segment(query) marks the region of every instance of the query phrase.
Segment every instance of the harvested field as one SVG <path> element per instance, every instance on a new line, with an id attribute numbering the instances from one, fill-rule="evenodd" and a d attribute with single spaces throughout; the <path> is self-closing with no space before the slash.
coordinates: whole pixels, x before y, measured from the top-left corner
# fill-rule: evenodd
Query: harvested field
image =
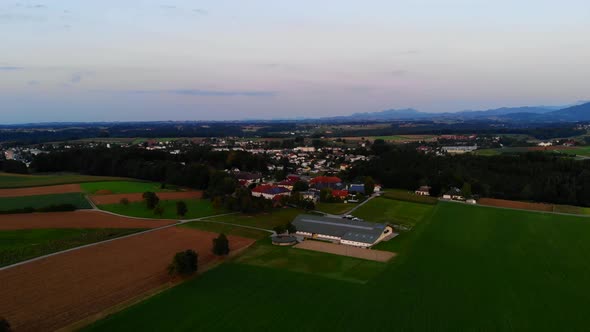
<path id="1" fill-rule="evenodd" d="M 74 211 L 72 212 L 38 213 L 2 215 L 0 219 L 0 230 L 37 229 L 62 228 L 83 228 L 87 229 L 96 228 L 155 228 L 175 223 L 175 220 L 146 220 L 122 217 L 113 215 L 99 211 Z"/>
<path id="2" fill-rule="evenodd" d="M 0 189 L 0 197 L 20 197 L 25 196 L 44 195 L 53 194 L 74 193 L 78 193 L 82 192 L 81 186 L 78 184 L 68 184 L 64 185 L 47 186 L 37 187 L 20 188 L 12 189 Z"/>
<path id="3" fill-rule="evenodd" d="M 534 211 L 553 212 L 553 205 L 551 204 L 535 203 L 515 201 L 487 198 L 482 198 L 478 200 L 478 204 L 486 206 L 509 208 L 527 210 Z"/>
<path id="4" fill-rule="evenodd" d="M 294 246 L 294 248 L 310 250 L 328 253 L 338 255 L 351 257 L 382 262 L 386 262 L 397 255 L 391 252 L 385 251 L 366 249 L 331 243 L 310 240 L 306 240 Z"/>
<path id="5" fill-rule="evenodd" d="M 199 269 L 203 270 L 207 264 L 222 260 L 211 253 L 211 242 L 218 234 L 183 228 L 171 227 L 165 229 L 80 249 L 0 271 L 0 311 L 17 331 L 51 331 L 64 327 L 101 312 L 111 307 L 139 296 L 144 293 L 173 281 L 168 275 L 166 269 L 175 253 L 189 248 L 199 252 Z M 232 251 L 252 245 L 254 240 L 228 236 Z"/>
<path id="6" fill-rule="evenodd" d="M 121 194 L 99 195 L 94 195 L 90 196 L 91 200 L 97 205 L 114 204 L 120 203 L 121 199 L 126 198 L 131 202 L 139 202 L 143 200 L 142 193 L 130 193 L 128 194 Z M 157 193 L 157 196 L 162 200 L 171 200 L 194 199 L 200 199 L 202 196 L 202 191 L 189 191 L 185 192 L 167 192 Z"/>

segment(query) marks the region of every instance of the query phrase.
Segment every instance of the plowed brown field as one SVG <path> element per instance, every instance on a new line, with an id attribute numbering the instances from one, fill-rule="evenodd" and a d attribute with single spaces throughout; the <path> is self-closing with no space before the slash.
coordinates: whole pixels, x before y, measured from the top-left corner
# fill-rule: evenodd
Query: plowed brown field
<path id="1" fill-rule="evenodd" d="M 129 193 L 125 194 L 118 194 L 98 195 L 94 195 L 90 196 L 91 200 L 97 205 L 110 204 L 116 204 L 120 203 L 121 199 L 125 198 L 132 202 L 138 202 L 143 200 L 142 193 Z M 203 193 L 200 191 L 189 191 L 185 192 L 167 192 L 157 193 L 157 196 L 162 200 L 171 200 L 194 199 L 200 199 Z"/>
<path id="2" fill-rule="evenodd" d="M 163 285 L 171 281 L 166 269 L 175 253 L 189 248 L 199 252 L 199 269 L 220 259 L 211 253 L 212 240 L 217 234 L 185 228 L 170 227 L 168 228 L 60 254 L 5 270 L 0 270 L 0 311 L 16 331 L 51 331 L 69 325 Z M 232 250 L 243 248 L 252 244 L 254 240 L 229 236 L 230 245 Z"/>
<path id="3" fill-rule="evenodd" d="M 514 201 L 498 199 L 486 198 L 482 198 L 477 201 L 478 204 L 488 206 L 509 208 L 536 211 L 553 212 L 553 205 L 551 204 L 534 203 Z"/>
<path id="4" fill-rule="evenodd" d="M 36 229 L 49 228 L 155 228 L 175 223 L 177 221 L 171 220 L 152 220 L 136 219 L 116 216 L 100 211 L 88 211 L 78 210 L 80 211 L 66 212 L 42 213 L 0 215 L 0 230 Z"/>
<path id="5" fill-rule="evenodd" d="M 66 185 L 45 186 L 39 187 L 22 188 L 12 189 L 0 189 L 0 197 L 18 197 L 25 196 L 44 195 L 55 194 L 72 193 L 83 192 L 79 184 L 68 184 Z"/>

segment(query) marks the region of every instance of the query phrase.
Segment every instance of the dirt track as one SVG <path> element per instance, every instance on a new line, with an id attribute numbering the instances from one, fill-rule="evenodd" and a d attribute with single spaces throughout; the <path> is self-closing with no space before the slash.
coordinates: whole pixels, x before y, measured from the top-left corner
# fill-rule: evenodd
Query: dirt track
<path id="1" fill-rule="evenodd" d="M 88 211 L 78 210 L 80 211 L 68 212 L 40 213 L 22 214 L 0 215 L 0 230 L 34 229 L 51 228 L 155 228 L 175 223 L 177 221 L 171 220 L 145 220 L 128 218 L 116 216 L 98 211 Z"/>
<path id="2" fill-rule="evenodd" d="M 212 240 L 217 234 L 185 228 L 172 227 L 140 235 L 110 242 L 61 254 L 5 270 L 0 271 L 0 313 L 6 317 L 16 331 L 50 331 L 66 326 L 172 281 L 165 270 L 175 252 L 191 248 L 199 253 L 199 267 L 218 260 L 211 252 Z M 233 250 L 245 247 L 252 244 L 254 240 L 229 236 L 230 245 Z"/>
<path id="3" fill-rule="evenodd" d="M 18 197 L 25 196 L 42 195 L 55 194 L 72 193 L 83 192 L 79 184 L 68 184 L 66 185 L 45 186 L 39 187 L 22 188 L 10 189 L 0 189 L 0 197 Z"/>
<path id="4" fill-rule="evenodd" d="M 553 212 L 553 205 L 551 204 L 534 203 L 514 201 L 498 199 L 486 198 L 482 198 L 477 201 L 479 205 L 498 207 L 518 209 L 536 211 Z"/>
<path id="5" fill-rule="evenodd" d="M 296 248 L 316 251 L 358 258 L 383 262 L 387 262 L 397 254 L 385 251 L 366 249 L 344 245 L 311 240 L 306 240 L 294 246 Z"/>
<path id="6" fill-rule="evenodd" d="M 116 204 L 120 203 L 121 199 L 126 198 L 131 202 L 138 202 L 143 200 L 142 193 L 130 193 L 126 194 L 119 194 L 97 195 L 93 195 L 89 197 L 96 205 L 111 204 Z M 193 199 L 200 199 L 203 194 L 201 191 L 189 191 L 185 192 L 167 192 L 157 193 L 157 196 L 162 200 L 170 200 Z"/>

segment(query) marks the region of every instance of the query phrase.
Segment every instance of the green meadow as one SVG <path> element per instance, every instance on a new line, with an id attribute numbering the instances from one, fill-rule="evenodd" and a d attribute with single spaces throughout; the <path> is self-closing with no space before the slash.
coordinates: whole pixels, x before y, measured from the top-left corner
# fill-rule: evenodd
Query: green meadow
<path id="1" fill-rule="evenodd" d="M 330 214 L 341 215 L 339 214 L 344 214 L 353 209 L 357 204 L 355 203 L 320 203 L 316 204 L 315 210 Z"/>
<path id="2" fill-rule="evenodd" d="M 144 218 L 167 219 L 192 219 L 215 215 L 223 213 L 227 211 L 215 209 L 209 200 L 193 200 L 183 200 L 187 205 L 188 211 L 185 216 L 178 216 L 176 210 L 176 203 L 180 200 L 161 200 L 159 204 L 163 209 L 163 215 L 156 215 L 153 210 L 149 210 L 144 202 L 132 202 L 127 205 L 119 204 L 112 204 L 100 205 L 99 209 L 127 216 Z"/>
<path id="3" fill-rule="evenodd" d="M 92 194 L 102 190 L 107 191 L 113 194 L 134 193 L 141 193 L 149 191 L 154 192 L 159 192 L 174 191 L 178 188 L 175 186 L 167 185 L 166 188 L 161 188 L 161 183 L 134 181 L 107 181 L 101 182 L 84 183 L 80 185 L 85 192 Z"/>
<path id="4" fill-rule="evenodd" d="M 111 177 L 91 176 L 87 175 L 71 174 L 36 175 L 28 175 L 5 173 L 0 172 L 0 188 L 13 188 L 30 187 L 80 183 L 102 181 L 111 181 L 122 180 L 121 178 Z"/>
<path id="5" fill-rule="evenodd" d="M 271 230 L 277 226 L 283 226 L 291 222 L 298 214 L 305 213 L 301 210 L 292 208 L 282 208 L 277 210 L 273 210 L 272 213 L 246 214 L 234 214 L 208 218 L 208 220 L 213 221 L 235 224 L 256 227 Z"/>
<path id="6" fill-rule="evenodd" d="M 585 309 L 590 305 L 590 265 L 587 260 L 590 255 L 590 219 L 579 217 L 509 210 L 442 202 L 434 206 L 427 206 L 429 212 L 418 212 L 422 208 L 394 206 L 385 211 L 398 210 L 398 219 L 419 220 L 400 246 L 399 255 L 381 268 L 363 267 L 364 275 L 348 274 L 357 269 L 352 262 L 334 263 L 332 256 L 302 257 L 291 248 L 267 249 L 260 243 L 237 259 L 94 324 L 87 331 L 167 330 L 172 331 L 250 331 L 271 330 L 294 331 L 310 330 L 415 331 L 585 331 L 590 321 Z"/>
<path id="7" fill-rule="evenodd" d="M 140 231 L 140 229 L 29 229 L 25 230 L 6 230 L 0 231 L 0 267 L 56 252 L 92 243 L 106 240 L 126 235 Z"/>
<path id="8" fill-rule="evenodd" d="M 70 204 L 75 206 L 78 209 L 89 209 L 92 207 L 82 193 L 67 193 L 65 194 L 59 194 L 41 195 L 17 197 L 4 197 L 0 198 L 0 211 L 6 211 L 27 208 L 42 208 L 54 205 Z"/>

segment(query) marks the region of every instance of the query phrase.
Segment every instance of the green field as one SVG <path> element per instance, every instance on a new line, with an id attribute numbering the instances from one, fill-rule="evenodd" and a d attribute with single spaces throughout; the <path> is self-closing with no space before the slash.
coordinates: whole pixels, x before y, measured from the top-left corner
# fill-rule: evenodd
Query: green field
<path id="1" fill-rule="evenodd" d="M 292 208 L 283 208 L 281 209 L 276 209 L 269 213 L 263 213 L 252 215 L 240 214 L 228 215 L 210 218 L 207 220 L 229 223 L 250 226 L 271 230 L 277 226 L 284 226 L 290 222 L 298 215 L 305 212 Z"/>
<path id="2" fill-rule="evenodd" d="M 0 172 L 0 188 L 16 188 L 27 187 L 44 186 L 66 184 L 91 182 L 102 181 L 130 180 L 114 177 L 105 177 L 74 174 L 35 175 L 26 175 L 6 173 Z"/>
<path id="3" fill-rule="evenodd" d="M 272 253 L 244 257 L 245 262 L 228 263 L 141 303 L 90 326 L 87 331 L 169 330 L 176 331 L 204 330 L 209 331 L 239 330 L 244 331 L 274 330 L 278 326 L 283 331 L 317 330 L 410 331 L 444 330 L 449 331 L 585 331 L 590 321 L 585 309 L 590 305 L 590 265 L 587 260 L 590 255 L 590 222 L 587 218 L 499 209 L 442 202 L 432 208 L 431 212 L 409 234 L 404 250 L 380 272 L 374 274 L 365 285 L 324 276 L 320 273 L 300 273 L 288 263 L 281 262 L 281 255 Z"/>
<path id="4" fill-rule="evenodd" d="M 423 196 L 417 195 L 413 192 L 401 189 L 386 189 L 382 196 L 382 197 L 396 200 L 413 202 L 417 203 L 432 204 L 436 204 L 438 201 L 437 197 L 427 196 Z"/>
<path id="5" fill-rule="evenodd" d="M 112 204 L 100 205 L 99 209 L 123 215 L 135 217 L 161 219 L 193 219 L 225 213 L 227 211 L 221 210 L 216 210 L 209 200 L 192 200 L 182 200 L 187 204 L 188 212 L 184 217 L 179 217 L 176 212 L 176 204 L 179 200 L 164 200 L 160 201 L 159 205 L 164 208 L 164 213 L 160 216 L 154 214 L 153 210 L 148 210 L 144 202 L 132 202 L 127 205 L 119 204 Z"/>
<path id="6" fill-rule="evenodd" d="M 561 153 L 572 155 L 577 155 L 581 156 L 590 157 L 590 146 L 581 146 L 570 149 L 564 150 L 566 149 L 556 151 L 556 152 Z"/>
<path id="7" fill-rule="evenodd" d="M 322 276 L 330 278 L 358 283 L 365 283 L 384 271 L 388 264 L 384 263 L 341 256 L 289 247 L 273 246 L 269 239 L 256 242 L 247 252 L 236 259 L 233 263 L 252 265 L 262 267 L 279 269 Z"/>
<path id="8" fill-rule="evenodd" d="M 354 211 L 354 216 L 361 218 L 367 221 L 373 222 L 408 225 L 408 227 L 412 227 L 430 213 L 435 206 L 432 205 L 393 200 L 385 198 L 374 198 Z"/>
<path id="9" fill-rule="evenodd" d="M 0 266 L 5 266 L 29 259 L 80 246 L 91 243 L 98 242 L 126 235 L 140 231 L 140 229 L 32 229 L 28 230 L 8 230 L 0 231 Z"/>
<path id="10" fill-rule="evenodd" d="M 92 207 L 82 193 L 67 193 L 65 194 L 37 195 L 33 196 L 13 197 L 4 197 L 0 198 L 0 211 L 6 211 L 25 208 L 29 207 L 34 208 L 41 208 L 48 207 L 52 205 L 69 204 L 75 205 L 77 209 L 89 209 Z"/>
<path id="11" fill-rule="evenodd" d="M 357 204 L 355 203 L 320 203 L 316 204 L 315 210 L 330 214 L 335 214 L 337 215 L 344 214 L 354 208 Z"/>
<path id="12" fill-rule="evenodd" d="M 217 233 L 223 233 L 227 235 L 234 235 L 249 238 L 256 239 L 260 239 L 271 236 L 269 232 L 253 229 L 248 228 L 217 223 L 204 221 L 195 221 L 187 223 L 177 227 L 186 227 L 191 228 Z"/>
<path id="13" fill-rule="evenodd" d="M 113 194 L 134 193 L 141 193 L 149 191 L 154 192 L 159 192 L 176 191 L 177 187 L 175 186 L 167 185 L 166 188 L 162 188 L 160 183 L 151 182 L 129 181 L 108 181 L 104 182 L 85 183 L 81 184 L 83 190 L 88 193 L 93 194 L 101 190 L 106 190 Z"/>

